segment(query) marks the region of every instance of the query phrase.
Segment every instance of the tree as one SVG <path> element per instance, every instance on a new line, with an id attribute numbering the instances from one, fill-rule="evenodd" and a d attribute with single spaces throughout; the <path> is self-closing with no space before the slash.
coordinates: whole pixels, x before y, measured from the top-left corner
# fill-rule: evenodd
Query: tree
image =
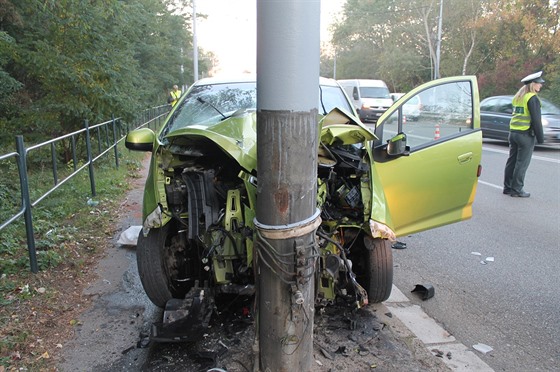
<path id="1" fill-rule="evenodd" d="M 17 0 L 0 0 L 0 31 L 2 47 L 0 54 L 0 102 L 6 102 L 3 97 L 10 97 L 15 104 L 12 111 L 2 111 L 0 124 L 5 128 L 18 128 L 18 132 L 2 131 L 3 135 L 25 134 L 51 137 L 81 128 L 85 119 L 95 122 L 107 119 L 111 114 L 130 119 L 143 109 L 164 102 L 167 91 L 174 83 L 187 84 L 191 82 L 189 71 L 192 61 L 192 39 L 187 1 L 149 0 Z M 208 69 L 208 62 L 200 67 Z"/>

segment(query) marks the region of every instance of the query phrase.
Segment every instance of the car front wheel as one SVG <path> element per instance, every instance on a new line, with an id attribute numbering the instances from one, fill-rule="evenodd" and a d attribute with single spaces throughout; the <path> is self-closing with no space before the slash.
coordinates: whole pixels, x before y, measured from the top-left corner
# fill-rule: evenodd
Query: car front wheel
<path id="1" fill-rule="evenodd" d="M 137 262 L 139 275 L 144 289 L 149 299 L 158 307 L 164 308 L 168 300 L 175 298 L 183 298 L 187 291 L 177 280 L 181 258 L 177 257 L 177 253 L 183 250 L 175 248 L 178 240 L 177 230 L 171 222 L 160 228 L 156 229 L 152 228 L 146 237 L 143 233 L 140 233 L 137 246 Z"/>
<path id="2" fill-rule="evenodd" d="M 364 286 L 368 294 L 368 299 L 370 303 L 379 303 L 388 299 L 391 293 L 393 278 L 393 263 L 391 246 L 391 242 L 385 239 L 373 238 L 369 236 L 364 236 L 365 254 L 364 264 L 365 268 L 364 277 L 365 281 Z"/>

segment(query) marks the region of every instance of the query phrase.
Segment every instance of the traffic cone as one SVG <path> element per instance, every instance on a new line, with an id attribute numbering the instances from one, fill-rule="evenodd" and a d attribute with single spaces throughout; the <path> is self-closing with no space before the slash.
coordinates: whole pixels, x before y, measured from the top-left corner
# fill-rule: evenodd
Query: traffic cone
<path id="1" fill-rule="evenodd" d="M 440 139 L 440 128 L 439 124 L 436 124 L 435 127 L 435 131 L 434 140 L 436 140 Z"/>

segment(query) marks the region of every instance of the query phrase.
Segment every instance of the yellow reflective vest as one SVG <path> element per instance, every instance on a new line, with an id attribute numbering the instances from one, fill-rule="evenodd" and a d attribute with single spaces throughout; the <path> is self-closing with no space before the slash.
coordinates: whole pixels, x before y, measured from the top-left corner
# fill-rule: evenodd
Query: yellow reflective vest
<path id="1" fill-rule="evenodd" d="M 174 100 L 171 103 L 172 108 L 178 101 L 181 95 L 181 91 L 180 90 L 174 91 L 176 90 L 172 90 L 170 94 L 173 99 Z"/>
<path id="2" fill-rule="evenodd" d="M 531 122 L 531 118 L 530 113 L 528 107 L 528 101 L 537 93 L 527 93 L 520 99 L 514 97 L 512 102 L 513 108 L 513 115 L 510 121 L 510 130 L 519 131 L 524 131 L 529 130 Z"/>

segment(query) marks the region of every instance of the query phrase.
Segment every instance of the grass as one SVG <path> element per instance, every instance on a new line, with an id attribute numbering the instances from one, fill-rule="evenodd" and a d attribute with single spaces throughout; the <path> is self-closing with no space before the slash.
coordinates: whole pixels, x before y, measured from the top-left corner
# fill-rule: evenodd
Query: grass
<path id="1" fill-rule="evenodd" d="M 56 371 L 56 356 L 60 351 L 62 340 L 70 338 L 80 312 L 90 299 L 82 295 L 83 289 L 92 275 L 95 265 L 116 233 L 115 220 L 122 199 L 129 189 L 129 181 L 139 176 L 143 154 L 130 152 L 120 147 L 120 165 L 117 169 L 111 155 L 96 162 L 95 173 L 96 196 L 92 198 L 88 170 L 84 170 L 49 195 L 33 208 L 33 225 L 39 272 L 35 274 L 31 273 L 27 248 L 24 219 L 20 217 L 0 232 L 0 371 L 24 370 L 37 371 Z M 4 163 L 2 172 L 7 175 L 0 180 L 0 224 L 18 211 L 20 201 L 18 179 L 9 173 L 18 169 Z M 47 185 L 51 170 L 47 166 L 29 170 L 31 200 L 36 200 L 53 184 Z"/>

